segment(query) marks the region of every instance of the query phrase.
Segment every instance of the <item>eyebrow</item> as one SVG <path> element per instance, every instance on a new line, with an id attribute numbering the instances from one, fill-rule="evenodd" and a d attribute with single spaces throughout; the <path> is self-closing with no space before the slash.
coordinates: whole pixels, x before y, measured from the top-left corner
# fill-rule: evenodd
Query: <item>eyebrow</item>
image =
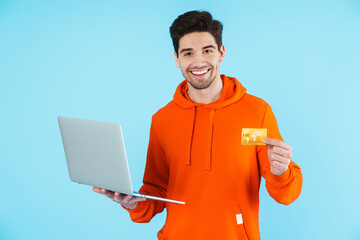
<path id="1" fill-rule="evenodd" d="M 179 52 L 182 53 L 188 51 L 194 50 L 191 48 L 186 48 L 184 49 L 183 49 Z M 216 49 L 215 46 L 211 45 L 208 45 L 202 48 L 203 49 L 211 48 Z"/>

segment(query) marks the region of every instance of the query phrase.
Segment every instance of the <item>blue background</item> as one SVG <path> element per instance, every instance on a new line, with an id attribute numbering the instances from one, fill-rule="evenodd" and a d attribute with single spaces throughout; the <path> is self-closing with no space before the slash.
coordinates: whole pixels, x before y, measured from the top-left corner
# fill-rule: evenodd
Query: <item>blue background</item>
<path id="1" fill-rule="evenodd" d="M 134 239 L 155 239 L 157 231 L 164 225 L 166 213 L 159 214 L 148 224 L 133 223 L 126 212 L 116 203 L 91 191 L 91 187 L 70 182 L 57 120 L 58 115 L 122 123 L 133 182 L 136 189 L 140 188 L 144 167 L 152 114 L 171 100 L 176 87 L 183 78 L 173 59 L 173 49 L 168 28 L 177 16 L 189 10 L 208 10 L 224 24 L 223 41 L 226 48 L 225 60 L 220 67 L 221 73 L 236 77 L 247 88 L 249 93 L 262 98 L 272 106 L 284 140 L 293 147 L 293 160 L 301 166 L 304 180 L 302 193 L 298 200 L 289 206 L 277 204 L 267 193 L 263 184 L 260 193 L 260 231 L 263 239 L 360 239 L 360 209 L 358 205 L 360 182 L 358 148 L 359 127 L 360 33 L 360 2 L 356 0 L 242 1 L 146 1 L 53 1 L 32 1 L 0 0 L 0 239 L 122 239 L 130 236 Z"/>

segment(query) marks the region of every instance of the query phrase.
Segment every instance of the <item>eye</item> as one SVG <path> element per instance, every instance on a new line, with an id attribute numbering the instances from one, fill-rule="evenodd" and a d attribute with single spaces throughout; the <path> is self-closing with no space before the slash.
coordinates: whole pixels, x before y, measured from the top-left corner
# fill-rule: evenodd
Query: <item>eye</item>
<path id="1" fill-rule="evenodd" d="M 205 48 L 204 53 L 212 53 L 214 51 L 211 49 L 206 49 Z"/>
<path id="2" fill-rule="evenodd" d="M 184 56 L 191 56 L 191 52 L 186 52 L 185 51 Z"/>

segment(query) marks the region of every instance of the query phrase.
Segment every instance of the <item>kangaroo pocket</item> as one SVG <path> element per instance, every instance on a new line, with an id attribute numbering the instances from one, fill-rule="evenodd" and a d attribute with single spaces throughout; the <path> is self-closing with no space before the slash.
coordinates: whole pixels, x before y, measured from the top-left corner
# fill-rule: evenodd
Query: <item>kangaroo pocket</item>
<path id="1" fill-rule="evenodd" d="M 244 222 L 244 217 L 242 214 L 241 209 L 237 206 L 225 206 L 201 205 L 185 204 L 187 205 L 168 204 L 167 209 L 168 214 L 165 225 L 158 234 L 159 239 L 177 240 L 178 239 L 199 239 L 197 240 L 206 239 L 225 239 L 229 240 L 236 239 L 248 239 L 246 233 L 243 222 Z"/>

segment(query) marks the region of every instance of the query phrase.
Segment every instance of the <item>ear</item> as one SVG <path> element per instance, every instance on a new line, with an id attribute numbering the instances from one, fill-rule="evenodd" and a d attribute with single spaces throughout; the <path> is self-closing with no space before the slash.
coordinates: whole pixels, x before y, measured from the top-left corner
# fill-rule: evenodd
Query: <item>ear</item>
<path id="1" fill-rule="evenodd" d="M 176 65 L 179 69 L 180 67 L 180 65 L 176 51 L 174 51 L 174 54 Z"/>
<path id="2" fill-rule="evenodd" d="M 220 48 L 220 57 L 219 62 L 223 62 L 225 54 L 225 48 L 223 44 Z"/>

